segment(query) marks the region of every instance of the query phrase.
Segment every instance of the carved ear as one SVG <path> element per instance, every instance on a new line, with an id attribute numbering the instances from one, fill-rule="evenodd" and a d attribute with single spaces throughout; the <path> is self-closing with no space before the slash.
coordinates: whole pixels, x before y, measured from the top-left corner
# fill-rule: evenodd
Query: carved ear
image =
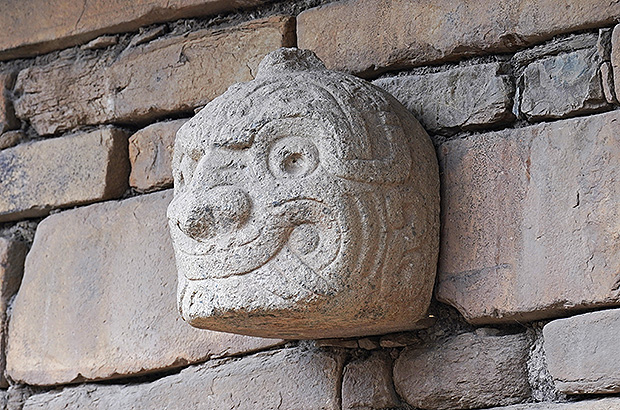
<path id="1" fill-rule="evenodd" d="M 281 48 L 268 54 L 261 62 L 258 69 L 257 78 L 269 76 L 278 73 L 292 72 L 314 70 L 326 70 L 325 66 L 321 60 L 311 51 L 294 48 Z"/>

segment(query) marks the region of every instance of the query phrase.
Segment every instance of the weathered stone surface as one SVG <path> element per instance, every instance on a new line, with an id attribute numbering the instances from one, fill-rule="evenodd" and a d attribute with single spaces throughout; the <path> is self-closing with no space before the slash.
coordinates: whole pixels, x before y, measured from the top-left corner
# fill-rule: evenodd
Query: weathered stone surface
<path id="1" fill-rule="evenodd" d="M 22 141 L 26 138 L 25 134 L 21 131 L 8 131 L 4 133 L 0 134 L 0 150 L 12 147 L 16 145 Z"/>
<path id="2" fill-rule="evenodd" d="M 19 128 L 19 122 L 15 115 L 13 104 L 9 96 L 9 90 L 11 90 L 14 84 L 16 76 L 16 72 L 4 72 L 0 73 L 0 134 L 13 129 Z"/>
<path id="3" fill-rule="evenodd" d="M 19 7 L 5 7 L 0 15 L 0 25 L 3 29 L 3 34 L 0 38 L 0 60 L 45 53 L 52 50 L 65 48 L 91 40 L 105 33 L 117 33 L 133 31 L 139 27 L 159 22 L 169 21 L 194 16 L 202 16 L 259 4 L 261 0 L 135 0 L 129 2 L 118 0 L 90 0 L 79 5 L 64 0 L 20 0 Z"/>
<path id="4" fill-rule="evenodd" d="M 606 399 L 581 401 L 568 403 L 535 403 L 515 405 L 504 407 L 497 407 L 488 410 L 616 410 L 620 408 L 620 398 L 604 398 Z"/>
<path id="5" fill-rule="evenodd" d="M 294 19 L 290 17 L 275 16 L 220 30 L 201 30 L 182 36 L 162 39 L 131 48 L 117 58 L 101 58 L 94 56 L 78 59 L 74 57 L 57 60 L 47 65 L 30 67 L 20 72 L 15 85 L 16 94 L 15 109 L 18 117 L 28 119 L 40 135 L 52 134 L 81 125 L 111 122 L 130 122 L 150 120 L 174 112 L 191 112 L 194 107 L 204 104 L 223 92 L 231 83 L 251 80 L 260 61 L 265 54 L 279 47 L 294 45 Z"/>
<path id="6" fill-rule="evenodd" d="M 236 410 L 279 409 L 312 410 L 339 410 L 339 381 L 342 370 L 343 357 L 339 355 L 315 350 L 305 351 L 297 348 L 262 353 L 238 359 L 217 361 L 185 369 L 178 374 L 165 377 L 149 384 L 117 385 L 84 385 L 32 396 L 26 402 L 23 410 L 44 409 L 50 410 L 71 409 L 107 410 L 154 409 L 181 410 L 191 409 L 212 410 L 230 409 Z"/>
<path id="7" fill-rule="evenodd" d="M 23 144 L 0 151 L 0 222 L 39 216 L 47 214 L 51 209 L 65 207 L 118 197 L 124 193 L 128 186 L 129 162 L 127 156 L 127 136 L 124 131 L 106 126 L 95 131 Z"/>
<path id="8" fill-rule="evenodd" d="M 605 96 L 606 101 L 611 104 L 618 104 L 618 102 L 615 93 L 614 85 L 613 72 L 612 67 L 610 62 L 603 62 L 600 66 L 603 91 Z"/>
<path id="9" fill-rule="evenodd" d="M 442 165 L 442 249 L 439 265 L 437 295 L 439 299 L 458 308 L 468 321 L 479 324 L 504 321 L 529 320 L 565 315 L 569 310 L 595 306 L 620 305 L 618 274 L 620 270 L 620 244 L 617 223 L 620 219 L 620 188 L 616 182 L 620 180 L 620 112 L 611 113 L 483 134 L 444 144 L 440 150 L 440 161 Z"/>
<path id="10" fill-rule="evenodd" d="M 416 348 L 410 347 L 405 349 L 396 361 L 394 367 L 394 381 L 397 393 L 412 406 L 426 409 L 468 409 L 513 404 L 526 399 L 529 394 L 529 389 L 526 365 L 529 347 L 528 338 L 523 334 L 500 336 L 492 336 L 481 332 L 461 334 L 445 342 L 435 345 Z"/>
<path id="11" fill-rule="evenodd" d="M 594 33 L 585 33 L 552 40 L 536 46 L 525 49 L 514 54 L 510 60 L 518 73 L 531 63 L 542 58 L 552 56 L 556 56 L 563 53 L 568 53 L 579 50 L 596 48 L 598 54 L 602 57 L 605 53 L 599 46 L 600 36 Z"/>
<path id="12" fill-rule="evenodd" d="M 81 47 L 84 49 L 89 50 L 93 50 L 105 48 L 114 45 L 118 44 L 118 36 L 109 35 L 106 35 L 96 38 L 83 46 Z"/>
<path id="13" fill-rule="evenodd" d="M 33 385 L 49 385 L 83 380 L 119 377 L 179 366 L 217 356 L 246 352 L 275 345 L 280 341 L 250 338 L 195 329 L 181 321 L 175 306 L 176 270 L 164 213 L 173 193 L 166 191 L 121 201 L 97 204 L 52 215 L 39 224 L 32 249 L 28 255 L 23 282 L 15 301 L 9 331 L 8 372 L 13 380 Z"/>
<path id="14" fill-rule="evenodd" d="M 10 298 L 17 292 L 23 276 L 24 262 L 28 248 L 25 243 L 14 240 L 8 238 L 0 237 L 0 387 L 5 388 L 9 386 L 5 378 L 4 371 L 6 367 L 6 359 L 5 355 L 6 341 L 7 312 L 7 308 Z"/>
<path id="15" fill-rule="evenodd" d="M 342 410 L 370 410 L 396 407 L 401 403 L 394 390 L 392 378 L 392 361 L 388 353 L 383 351 L 372 352 L 369 357 L 355 360 L 347 364 L 344 371 L 342 389 Z"/>
<path id="16" fill-rule="evenodd" d="M 417 320 L 426 319 L 436 270 L 439 200 L 436 155 L 429 137 L 410 112 L 386 92 L 356 77 L 328 70 L 310 51 L 282 48 L 263 59 L 255 80 L 233 86 L 184 125 L 177 134 L 173 164 L 175 198 L 167 211 L 179 272 L 179 307 L 185 319 L 194 326 L 264 337 L 303 338 L 345 338 L 415 329 Z"/>
<path id="17" fill-rule="evenodd" d="M 567 394 L 614 393 L 620 392 L 620 344 L 617 339 L 620 332 L 620 309 L 588 313 L 565 319 L 554 320 L 543 328 L 544 346 L 549 372 L 553 376 L 557 389 Z"/>
<path id="18" fill-rule="evenodd" d="M 173 181 L 172 172 L 172 159 L 175 137 L 178 130 L 187 120 L 177 120 L 153 124 L 133 134 L 129 139 L 129 157 L 131 164 L 131 170 L 129 181 L 131 186 L 141 192 L 146 192 L 172 186 Z"/>
<path id="19" fill-rule="evenodd" d="M 614 80 L 615 79 L 619 81 L 614 81 L 615 93 L 616 97 L 620 95 L 620 25 L 616 25 L 612 31 L 611 42 L 611 62 Z"/>
<path id="20" fill-rule="evenodd" d="M 599 68 L 601 60 L 595 47 L 574 52 L 546 58 L 532 63 L 527 66 L 520 80 L 521 92 L 520 110 L 529 120 L 537 120 L 553 118 L 561 118 L 601 110 L 608 106 L 603 90 Z"/>
<path id="21" fill-rule="evenodd" d="M 599 55 L 603 61 L 611 61 L 611 41 L 613 29 L 609 28 L 604 28 L 599 30 L 597 42 L 597 50 Z"/>
<path id="22" fill-rule="evenodd" d="M 383 78 L 374 81 L 373 83 L 389 92 L 411 111 L 427 130 L 442 133 L 497 124 L 508 121 L 514 118 L 511 111 L 514 86 L 509 76 L 503 74 L 502 63 L 490 63 L 478 65 L 461 67 L 437 73 Z"/>
<path id="23" fill-rule="evenodd" d="M 584 2 L 580 0 L 568 0 L 563 2 L 560 12 L 555 0 L 519 0 L 508 3 L 495 1 L 473 2 L 457 2 L 450 0 L 433 1 L 431 8 L 428 2 L 401 0 L 353 0 L 332 3 L 303 12 L 298 17 L 298 47 L 314 50 L 329 68 L 360 73 L 370 74 L 393 68 L 422 65 L 467 56 L 509 51 L 546 40 L 560 33 L 572 32 L 577 29 L 594 28 L 613 23 L 620 15 L 620 4 L 599 0 Z"/>

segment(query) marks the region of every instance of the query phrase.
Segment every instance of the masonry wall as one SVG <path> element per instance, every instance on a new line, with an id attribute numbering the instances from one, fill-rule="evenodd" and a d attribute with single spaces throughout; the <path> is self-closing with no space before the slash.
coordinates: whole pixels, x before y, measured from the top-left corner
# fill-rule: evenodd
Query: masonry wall
<path id="1" fill-rule="evenodd" d="M 347 0 L 331 2 L 308 0 L 274 2 L 257 0 L 89 1 L 78 7 L 67 1 L 32 0 L 0 4 L 0 337 L 0 406 L 7 409 L 373 409 L 620 410 L 620 114 L 617 97 L 620 87 L 620 3 L 595 0 L 520 0 L 513 2 Z M 354 339 L 301 341 L 261 339 L 195 329 L 181 321 L 176 308 L 176 270 L 166 223 L 166 207 L 172 197 L 171 154 L 175 132 L 192 114 L 235 82 L 251 80 L 263 55 L 282 46 L 312 49 L 331 68 L 356 74 L 391 92 L 420 120 L 434 142 L 440 163 L 442 190 L 441 246 L 434 300 L 422 330 Z"/>

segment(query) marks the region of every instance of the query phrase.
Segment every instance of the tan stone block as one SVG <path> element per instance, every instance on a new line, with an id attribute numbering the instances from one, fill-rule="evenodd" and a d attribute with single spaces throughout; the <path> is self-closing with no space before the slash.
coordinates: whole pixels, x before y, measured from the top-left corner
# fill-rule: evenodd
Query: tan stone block
<path id="1" fill-rule="evenodd" d="M 547 403 L 549 402 L 523 404 L 504 407 L 497 407 L 487 410 L 615 410 L 620 409 L 620 398 L 604 398 L 606 399 L 595 400 L 591 400 L 568 403 Z"/>
<path id="2" fill-rule="evenodd" d="M 0 222 L 44 215 L 48 213 L 51 209 L 76 205 L 118 197 L 124 193 L 128 185 L 129 163 L 127 157 L 127 137 L 124 131 L 106 126 L 95 131 L 28 143 L 0 151 Z"/>
<path id="3" fill-rule="evenodd" d="M 117 33 L 135 31 L 141 26 L 195 16 L 202 16 L 260 4 L 263 0 L 133 0 L 129 2 L 121 0 L 91 0 L 78 4 L 64 0 L 20 0 L 19 7 L 6 7 L 0 15 L 0 25 L 3 29 L 3 34 L 0 38 L 0 60 L 34 55 L 83 43 L 95 38 L 104 33 Z"/>
<path id="4" fill-rule="evenodd" d="M 318 350 L 307 350 L 296 348 L 267 352 L 232 360 L 221 360 L 185 369 L 179 373 L 147 384 L 115 385 L 87 384 L 32 396 L 26 402 L 22 410 L 45 409 L 49 410 L 72 409 L 107 410 L 159 409 L 176 410 L 196 409 L 207 410 L 229 409 L 234 410 L 281 409 L 292 410 L 339 410 L 339 383 L 343 361 L 342 355 Z"/>
<path id="5" fill-rule="evenodd" d="M 16 72 L 2 72 L 0 75 L 0 134 L 13 129 L 19 128 L 19 122 L 15 115 L 13 104 L 9 96 L 9 90 L 13 88 L 16 76 Z"/>
<path id="6" fill-rule="evenodd" d="M 620 4 L 599 0 L 584 2 L 580 0 L 565 0 L 559 13 L 556 0 L 517 0 L 509 3 L 493 1 L 473 2 L 455 2 L 450 0 L 428 1 L 388 0 L 353 0 L 336 2 L 308 10 L 298 15 L 298 47 L 314 50 L 329 68 L 370 75 L 393 68 L 416 66 L 469 56 L 510 51 L 549 39 L 555 35 L 580 29 L 600 27 L 613 22 L 620 16 Z"/>
<path id="7" fill-rule="evenodd" d="M 529 396 L 529 388 L 526 364 L 529 350 L 528 338 L 523 334 L 500 336 L 489 335 L 484 329 L 478 332 L 462 334 L 444 342 L 422 347 L 410 347 L 405 349 L 396 361 L 394 367 L 394 381 L 397 393 L 413 407 L 427 409 L 469 409 L 512 404 L 523 400 Z"/>
<path id="8" fill-rule="evenodd" d="M 194 107 L 203 105 L 226 90 L 233 83 L 251 80 L 260 61 L 269 51 L 294 44 L 294 19 L 290 17 L 274 16 L 219 30 L 200 30 L 187 35 L 161 39 L 129 49 L 117 58 L 109 55 L 104 58 L 68 58 L 55 61 L 47 65 L 27 68 L 19 73 L 15 87 L 16 94 L 15 109 L 18 117 L 27 119 L 40 135 L 54 134 L 81 125 L 114 122 L 148 121 L 174 112 L 192 112 Z"/>
<path id="9" fill-rule="evenodd" d="M 10 326 L 7 359 L 8 372 L 13 380 L 33 385 L 47 385 L 119 377 L 150 372 L 205 360 L 211 357 L 242 353 L 276 345 L 281 341 L 252 338 L 195 329 L 182 321 L 176 307 L 176 269 L 166 222 L 166 208 L 173 195 L 169 190 L 122 201 L 97 204 L 52 215 L 39 224 L 32 249 L 28 255 L 23 282 L 14 304 Z"/>
<path id="10" fill-rule="evenodd" d="M 388 353 L 384 351 L 374 351 L 368 358 L 354 360 L 346 365 L 343 376 L 342 395 L 342 408 L 346 410 L 358 409 L 356 410 L 392 408 L 399 406 L 400 401 L 394 390 L 392 378 L 392 361 Z"/>
<path id="11" fill-rule="evenodd" d="M 176 133 L 187 120 L 181 119 L 153 124 L 133 134 L 129 139 L 129 157 L 131 164 L 131 171 L 129 179 L 130 186 L 141 192 L 146 192 L 172 186 L 173 182 L 172 171 L 172 156 Z"/>
<path id="12" fill-rule="evenodd" d="M 549 372 L 555 380 L 556 388 L 561 391 L 568 394 L 595 394 L 616 393 L 620 392 L 620 344 L 617 339 L 620 332 L 620 309 L 615 309 L 583 314 L 565 319 L 554 320 L 543 328 L 544 346 Z"/>
<path id="13" fill-rule="evenodd" d="M 442 243 L 436 292 L 438 299 L 457 307 L 470 323 L 510 322 L 561 316 L 572 310 L 620 304 L 618 277 L 620 270 L 620 188 L 617 183 L 620 179 L 620 113 L 610 113 L 482 134 L 444 144 L 439 151 L 442 174 Z"/>

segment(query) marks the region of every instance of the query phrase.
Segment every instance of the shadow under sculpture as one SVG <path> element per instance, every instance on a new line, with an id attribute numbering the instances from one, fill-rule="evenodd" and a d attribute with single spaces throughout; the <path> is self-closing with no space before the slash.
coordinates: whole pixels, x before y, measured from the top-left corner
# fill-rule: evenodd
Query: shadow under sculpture
<path id="1" fill-rule="evenodd" d="M 427 312 L 435 277 L 439 234 L 439 187 L 437 157 L 427 134 L 413 116 L 388 93 L 354 76 L 328 70 L 311 51 L 283 48 L 265 56 L 253 81 L 231 86 L 225 93 L 211 102 L 178 131 L 174 151 L 173 169 L 175 197 L 167 210 L 179 274 L 178 303 L 183 318 L 195 327 L 255 336 L 293 339 L 347 337 L 387 333 L 411 329 Z"/>

